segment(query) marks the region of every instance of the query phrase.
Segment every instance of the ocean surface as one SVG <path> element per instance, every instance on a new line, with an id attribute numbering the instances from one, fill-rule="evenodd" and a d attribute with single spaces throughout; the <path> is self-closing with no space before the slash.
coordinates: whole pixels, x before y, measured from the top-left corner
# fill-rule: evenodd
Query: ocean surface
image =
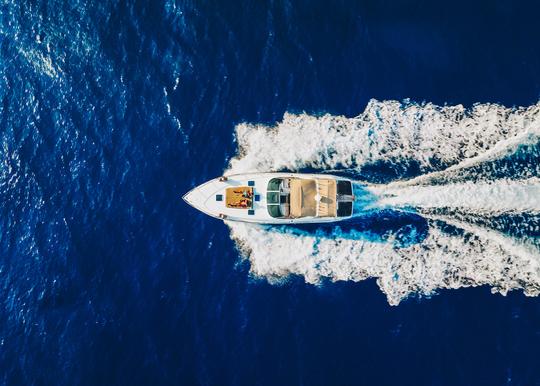
<path id="1" fill-rule="evenodd" d="M 160 1 L 5 0 L 0 5 L 0 385 L 540 385 L 540 4 L 535 1 L 220 1 Z M 339 225 L 274 227 L 222 223 L 189 207 L 180 197 L 192 187 L 225 173 L 282 170 L 328 172 L 356 179 L 356 217 Z"/>

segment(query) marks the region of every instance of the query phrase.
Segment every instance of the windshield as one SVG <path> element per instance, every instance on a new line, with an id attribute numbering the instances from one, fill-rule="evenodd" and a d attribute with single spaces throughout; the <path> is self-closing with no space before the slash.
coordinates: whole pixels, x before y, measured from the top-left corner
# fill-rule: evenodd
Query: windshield
<path id="1" fill-rule="evenodd" d="M 266 196 L 268 213 L 273 217 L 276 218 L 284 217 L 284 214 L 281 208 L 280 201 L 280 190 L 282 183 L 282 179 L 278 178 L 274 178 L 269 181 L 267 189 L 267 194 Z"/>
<path id="2" fill-rule="evenodd" d="M 274 178 L 269 181 L 267 189 L 269 191 L 279 191 L 282 180 L 283 179 L 278 178 Z"/>
<path id="3" fill-rule="evenodd" d="M 278 192 L 267 192 L 267 202 L 269 205 L 272 204 L 279 204 L 280 202 L 280 193 Z"/>
<path id="4" fill-rule="evenodd" d="M 279 218 L 284 216 L 282 212 L 281 211 L 280 205 L 268 205 L 268 212 L 270 215 L 271 216 L 275 218 Z"/>

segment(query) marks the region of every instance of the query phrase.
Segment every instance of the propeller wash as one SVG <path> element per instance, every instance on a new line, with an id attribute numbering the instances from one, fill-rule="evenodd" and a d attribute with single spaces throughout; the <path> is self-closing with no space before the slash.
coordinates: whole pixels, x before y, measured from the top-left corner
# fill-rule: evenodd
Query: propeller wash
<path id="1" fill-rule="evenodd" d="M 357 180 L 355 190 L 363 193 L 355 202 L 355 217 L 343 223 L 307 228 L 226 222 L 241 254 L 250 261 L 252 274 L 278 284 L 292 275 L 302 275 L 308 283 L 319 284 L 324 281 L 359 281 L 374 277 L 391 305 L 396 305 L 412 294 L 429 297 L 439 289 L 487 285 L 495 292 L 506 294 L 509 290 L 522 289 L 527 296 L 538 296 L 540 288 L 540 103 L 527 107 L 509 108 L 495 104 L 478 104 L 469 109 L 460 106 L 437 106 L 433 104 L 372 100 L 361 115 L 351 118 L 330 115 L 318 116 L 285 114 L 283 121 L 274 126 L 243 124 L 236 127 L 237 154 L 230 162 L 225 174 L 279 171 L 286 170 L 294 172 L 306 170 L 346 175 Z"/>

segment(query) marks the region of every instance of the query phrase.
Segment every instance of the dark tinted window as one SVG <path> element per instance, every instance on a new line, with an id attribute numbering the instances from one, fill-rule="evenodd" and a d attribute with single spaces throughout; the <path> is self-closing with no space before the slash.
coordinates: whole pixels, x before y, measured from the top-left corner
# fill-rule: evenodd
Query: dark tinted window
<path id="1" fill-rule="evenodd" d="M 352 195 L 352 186 L 351 182 L 347 181 L 338 181 L 337 184 L 337 193 L 340 195 Z"/>
<path id="2" fill-rule="evenodd" d="M 282 212 L 281 214 L 280 206 L 278 205 L 270 205 L 266 208 L 268 208 L 268 212 L 272 217 L 276 218 L 283 217 Z"/>
<path id="3" fill-rule="evenodd" d="M 270 204 L 279 204 L 280 200 L 280 196 L 279 192 L 267 192 L 267 203 Z"/>
<path id="4" fill-rule="evenodd" d="M 272 191 L 278 191 L 281 181 L 282 180 L 278 178 L 274 178 L 269 181 L 267 190 Z"/>
<path id="5" fill-rule="evenodd" d="M 339 202 L 338 205 L 337 213 L 338 217 L 346 217 L 351 215 L 352 214 L 353 204 L 352 202 Z"/>

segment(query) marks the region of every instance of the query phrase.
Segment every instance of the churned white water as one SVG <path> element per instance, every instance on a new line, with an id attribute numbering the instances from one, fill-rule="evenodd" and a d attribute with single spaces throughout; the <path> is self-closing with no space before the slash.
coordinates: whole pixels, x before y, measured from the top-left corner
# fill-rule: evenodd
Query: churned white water
<path id="1" fill-rule="evenodd" d="M 423 216 L 428 227 L 426 235 L 407 245 L 393 242 L 391 235 L 383 240 L 372 237 L 368 231 L 345 230 L 337 224 L 330 233 L 280 227 L 272 227 L 228 222 L 232 236 L 243 256 L 249 259 L 253 274 L 277 283 L 290 275 L 302 275 L 308 283 L 318 284 L 322 279 L 359 281 L 374 278 L 393 306 L 411 294 L 430 295 L 439 289 L 489 285 L 494 292 L 505 293 L 510 290 L 521 289 L 528 295 L 537 295 L 540 290 L 540 252 L 536 243 L 529 242 L 537 236 L 519 238 L 451 216 L 453 209 L 471 216 L 502 216 L 518 213 L 532 215 L 540 213 L 540 181 L 538 171 L 539 157 L 522 149 L 540 144 L 540 103 L 526 108 L 509 108 L 494 104 L 479 104 L 469 109 L 459 106 L 442 106 L 371 100 L 363 114 L 353 118 L 325 115 L 320 117 L 288 114 L 275 126 L 242 124 L 235 128 L 239 154 L 231 160 L 227 173 L 314 169 L 325 171 L 366 174 L 366 170 L 376 170 L 379 175 L 386 173 L 394 181 L 384 184 L 373 184 L 368 181 L 359 182 L 375 198 L 368 209 L 373 212 L 385 209 L 413 212 Z M 489 163 L 478 178 L 464 177 L 467 171 Z M 507 165 L 518 151 L 525 152 L 511 169 Z M 392 173 L 394 169 L 404 170 L 408 178 Z M 501 177 L 500 162 L 505 162 L 505 175 Z M 529 228 L 538 229 L 533 223 Z"/>
<path id="2" fill-rule="evenodd" d="M 493 213 L 521 212 L 536 213 L 540 212 L 540 178 L 531 178 L 526 180 L 505 180 L 453 183 L 442 185 L 426 186 L 422 185 L 410 186 L 399 186 L 399 184 L 391 184 L 368 188 L 375 195 L 381 197 L 377 204 L 384 207 L 403 208 L 411 207 L 418 208 L 452 208 L 467 209 L 469 212 L 495 214 Z"/>
<path id="3" fill-rule="evenodd" d="M 508 108 L 494 104 L 479 104 L 468 110 L 462 106 L 437 106 L 430 103 L 421 105 L 391 101 L 380 102 L 372 99 L 363 113 L 353 118 L 328 115 L 320 116 L 285 114 L 283 121 L 272 127 L 261 125 L 241 124 L 236 127 L 236 138 L 238 145 L 238 154 L 230 163 L 227 173 L 255 172 L 260 171 L 297 170 L 308 167 L 323 170 L 339 168 L 346 169 L 358 169 L 378 161 L 393 162 L 416 161 L 425 172 L 431 172 L 440 165 L 444 168 L 475 157 L 481 156 L 493 149 L 505 152 L 507 143 L 535 140 L 540 133 L 540 103 L 526 108 Z"/>

